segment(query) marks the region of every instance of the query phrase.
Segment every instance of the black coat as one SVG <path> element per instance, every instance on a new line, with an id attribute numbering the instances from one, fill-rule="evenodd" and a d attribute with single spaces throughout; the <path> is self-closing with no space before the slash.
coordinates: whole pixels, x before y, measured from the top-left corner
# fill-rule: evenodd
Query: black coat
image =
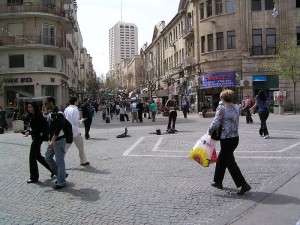
<path id="1" fill-rule="evenodd" d="M 29 133 L 32 137 L 32 139 L 43 139 L 42 136 L 43 134 L 47 133 L 48 125 L 48 123 L 42 114 L 38 115 L 33 115 L 31 118 L 30 122 L 30 126 L 31 130 L 30 129 Z"/>

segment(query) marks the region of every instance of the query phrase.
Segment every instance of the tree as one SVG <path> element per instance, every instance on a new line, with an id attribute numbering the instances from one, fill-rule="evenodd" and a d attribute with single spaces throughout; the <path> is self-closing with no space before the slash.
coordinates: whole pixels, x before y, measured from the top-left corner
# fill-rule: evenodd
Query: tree
<path id="1" fill-rule="evenodd" d="M 279 44 L 276 48 L 276 53 L 273 58 L 267 60 L 263 65 L 266 70 L 277 72 L 280 78 L 285 78 L 291 80 L 293 85 L 293 111 L 295 115 L 296 113 L 296 86 L 297 84 L 300 80 L 300 48 L 297 48 L 297 42 L 294 40 L 289 40 Z"/>
<path id="2" fill-rule="evenodd" d="M 96 99 L 99 97 L 98 95 L 100 88 L 100 78 L 96 76 L 92 76 L 88 81 L 87 85 L 88 91 L 88 93 L 89 97 L 95 100 Z"/>

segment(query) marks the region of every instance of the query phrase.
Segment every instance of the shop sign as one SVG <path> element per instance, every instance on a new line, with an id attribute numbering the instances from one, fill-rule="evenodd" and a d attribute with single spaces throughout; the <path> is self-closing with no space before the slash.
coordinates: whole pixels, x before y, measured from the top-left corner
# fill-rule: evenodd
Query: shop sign
<path id="1" fill-rule="evenodd" d="M 235 87 L 236 85 L 236 79 L 235 72 L 233 71 L 231 72 L 219 72 L 204 74 L 201 75 L 201 89 L 205 89 L 219 87 Z"/>
<path id="2" fill-rule="evenodd" d="M 20 83 L 30 83 L 32 82 L 32 78 L 11 78 L 7 79 L 4 79 L 4 83 L 19 83 L 19 79 L 20 81 Z"/>

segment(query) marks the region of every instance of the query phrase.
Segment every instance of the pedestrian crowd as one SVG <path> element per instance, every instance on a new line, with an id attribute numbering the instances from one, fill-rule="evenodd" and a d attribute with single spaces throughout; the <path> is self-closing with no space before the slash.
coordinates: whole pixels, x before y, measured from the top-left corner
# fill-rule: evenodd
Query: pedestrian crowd
<path id="1" fill-rule="evenodd" d="M 130 121 L 129 116 L 131 113 L 131 123 L 137 122 L 142 123 L 145 118 L 150 119 L 155 122 L 158 109 L 161 103 L 154 100 L 143 102 L 139 99 L 134 99 L 130 102 L 124 101 L 104 102 L 92 102 L 88 99 L 84 99 L 81 105 L 77 97 L 71 97 L 66 108 L 56 106 L 56 101 L 54 97 L 46 97 L 43 102 L 42 111 L 36 102 L 30 102 L 27 104 L 28 116 L 28 129 L 23 132 L 24 137 L 31 136 L 32 140 L 30 148 L 29 159 L 29 168 L 30 176 L 26 183 L 35 183 L 39 181 L 38 162 L 42 165 L 50 172 L 50 176 L 56 178 L 54 189 L 61 189 L 67 186 L 67 177 L 65 161 L 66 153 L 74 141 L 79 153 L 79 161 L 81 166 L 89 166 L 90 164 L 85 153 L 84 144 L 84 139 L 90 140 L 90 130 L 94 115 L 100 110 L 102 113 L 102 118 L 108 122 L 113 119 L 115 115 L 121 122 Z M 269 101 L 262 89 L 254 99 L 251 99 L 249 95 L 246 95 L 243 104 L 234 104 L 235 93 L 231 90 L 227 89 L 220 92 L 220 100 L 217 107 L 215 116 L 208 130 L 208 135 L 211 136 L 221 123 L 222 129 L 220 136 L 220 143 L 221 149 L 217 161 L 212 186 L 223 190 L 223 181 L 226 169 L 227 168 L 237 187 L 241 187 L 239 194 L 243 194 L 252 188 L 246 181 L 240 169 L 235 160 L 234 152 L 239 142 L 239 137 L 238 128 L 240 114 L 245 114 L 247 124 L 252 124 L 253 120 L 251 114 L 257 111 L 261 122 L 261 126 L 258 132 L 263 138 L 268 139 L 269 135 L 266 122 L 269 115 Z M 163 108 L 163 114 L 168 116 L 167 131 L 169 133 L 177 132 L 175 127 L 179 105 L 175 98 L 174 94 L 170 94 Z M 182 107 L 183 113 L 185 120 L 190 110 L 189 100 L 186 97 L 182 99 Z M 7 130 L 6 114 L 0 105 L 0 127 Z M 41 146 L 44 141 L 48 142 L 47 149 L 45 153 L 45 157 L 41 155 Z M 13 116 L 14 120 L 21 118 L 16 108 Z M 84 134 L 81 134 L 79 127 L 80 123 L 84 125 Z"/>

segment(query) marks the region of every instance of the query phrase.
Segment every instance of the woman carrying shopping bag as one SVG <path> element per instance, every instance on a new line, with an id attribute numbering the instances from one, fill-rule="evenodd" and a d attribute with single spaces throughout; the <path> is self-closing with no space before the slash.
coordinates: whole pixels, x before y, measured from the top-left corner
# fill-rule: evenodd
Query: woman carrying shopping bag
<path id="1" fill-rule="evenodd" d="M 251 189 L 250 185 L 246 181 L 240 170 L 240 169 L 235 160 L 234 152 L 239 142 L 239 135 L 238 130 L 240 110 L 238 106 L 232 103 L 236 94 L 233 91 L 228 89 L 229 90 L 223 90 L 220 95 L 220 98 L 224 105 L 224 106 L 218 109 L 213 121 L 209 127 L 208 134 L 211 135 L 219 126 L 222 120 L 222 130 L 220 138 L 220 144 L 221 148 L 216 165 L 214 179 L 214 183 L 211 185 L 219 189 L 223 189 L 223 181 L 226 169 L 227 168 L 233 179 L 237 187 L 241 187 L 241 190 L 237 194 L 243 195 L 243 194 Z"/>

